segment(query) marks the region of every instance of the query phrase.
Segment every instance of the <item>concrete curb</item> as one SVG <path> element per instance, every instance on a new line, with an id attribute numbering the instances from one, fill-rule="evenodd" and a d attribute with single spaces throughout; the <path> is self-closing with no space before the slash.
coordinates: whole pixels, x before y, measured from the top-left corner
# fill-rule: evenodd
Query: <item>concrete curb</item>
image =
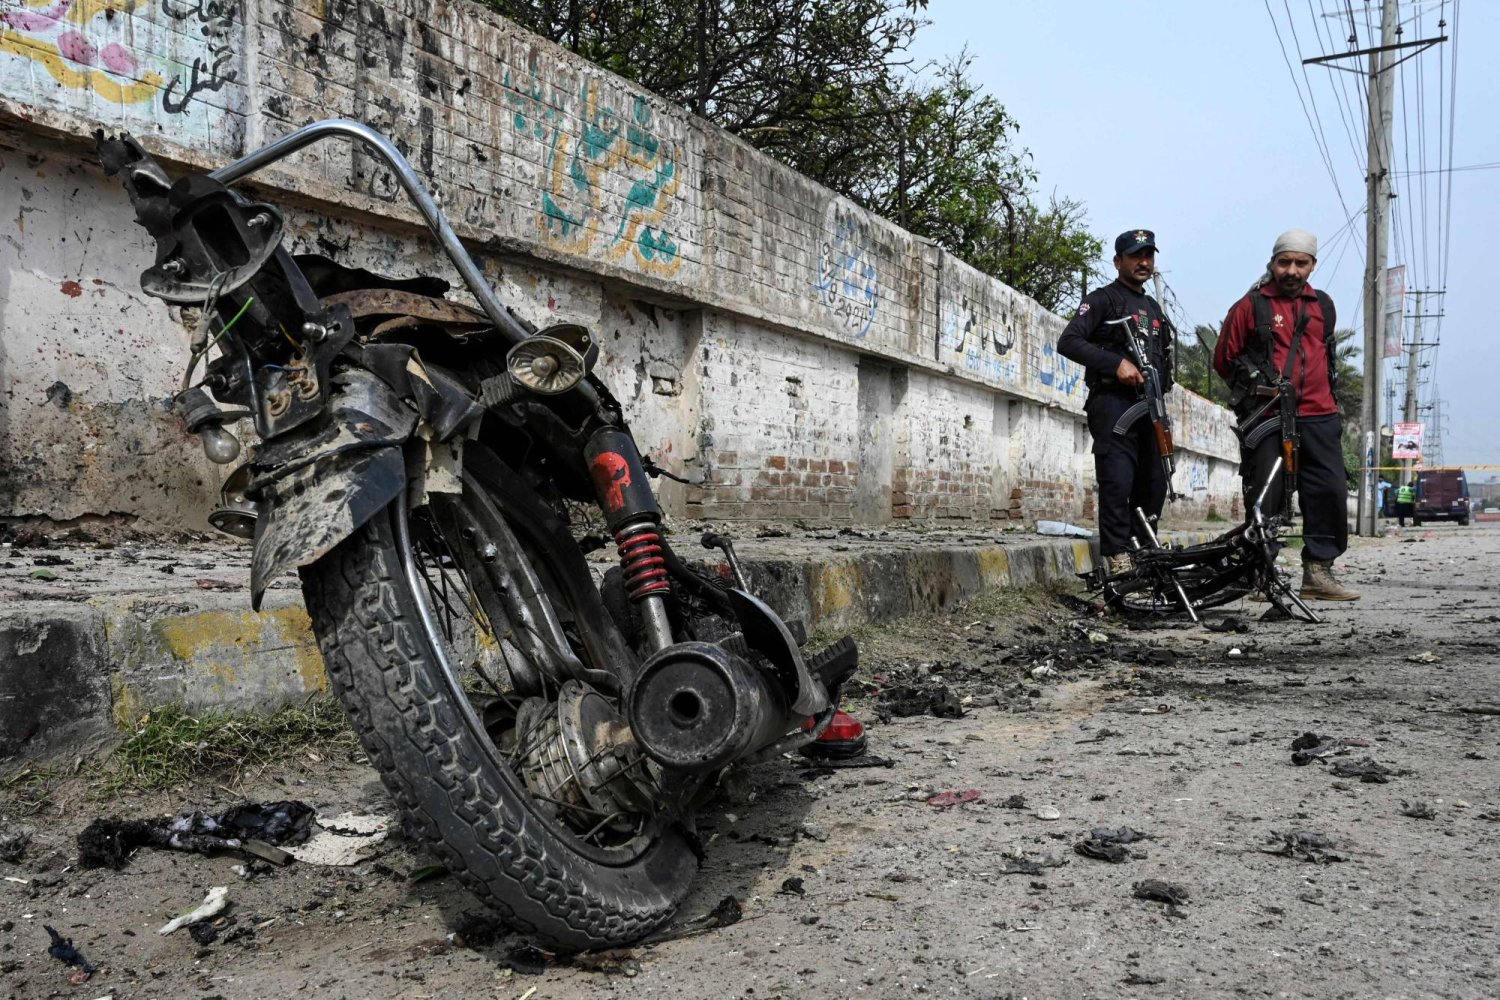
<path id="1" fill-rule="evenodd" d="M 85 575 L 54 587 L 51 600 L 21 591 L 3 592 L 0 613 L 0 759 L 121 733 L 154 706 L 172 703 L 194 710 L 272 710 L 327 690 L 322 662 L 295 585 L 268 590 L 265 611 L 248 610 L 244 550 L 215 550 L 217 581 L 164 578 L 144 573 L 141 589 L 89 594 Z M 747 541 L 743 561 L 756 589 L 785 617 L 802 620 L 808 628 L 846 629 L 917 613 L 939 611 L 990 591 L 1068 580 L 1092 569 L 1098 542 L 1091 539 L 1029 537 L 1012 541 L 969 536 L 957 542 L 893 538 L 849 544 L 788 544 L 792 555 Z M 1176 534 L 1173 540 L 1191 542 L 1212 537 L 1207 532 Z M 105 578 L 123 569 L 105 563 Z"/>

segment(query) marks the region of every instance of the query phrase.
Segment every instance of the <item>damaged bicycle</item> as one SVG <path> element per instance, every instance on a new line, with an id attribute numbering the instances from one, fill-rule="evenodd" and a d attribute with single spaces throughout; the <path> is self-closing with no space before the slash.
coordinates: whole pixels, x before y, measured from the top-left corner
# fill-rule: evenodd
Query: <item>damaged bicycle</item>
<path id="1" fill-rule="evenodd" d="M 389 139 L 361 122 L 330 119 L 312 124 L 218 169 L 171 179 L 133 136 L 96 134 L 101 161 L 123 184 L 157 252 L 140 280 L 144 292 L 180 308 L 192 332 L 191 355 L 173 406 L 215 463 L 235 464 L 212 524 L 252 542 L 251 601 L 258 608 L 270 580 L 296 569 L 332 687 L 408 825 L 467 887 L 517 929 L 561 950 L 604 947 L 641 939 L 671 919 L 702 858 L 693 818 L 728 767 L 785 753 L 825 737 L 858 654 L 848 638 L 813 656 L 804 656 L 805 635 L 750 591 L 728 539 L 706 538 L 724 553 L 732 580 L 683 559 L 665 537 L 651 477 L 663 472 L 640 453 L 620 405 L 596 373 L 598 338 L 582 325 L 533 327 L 502 304 L 407 160 Z M 478 307 L 449 299 L 447 282 L 431 278 L 393 279 L 286 249 L 283 212 L 233 186 L 314 142 L 349 139 L 389 166 Z M 619 562 L 596 578 L 586 551 L 611 543 Z M 242 421 L 254 428 L 248 450 L 235 433 Z"/>

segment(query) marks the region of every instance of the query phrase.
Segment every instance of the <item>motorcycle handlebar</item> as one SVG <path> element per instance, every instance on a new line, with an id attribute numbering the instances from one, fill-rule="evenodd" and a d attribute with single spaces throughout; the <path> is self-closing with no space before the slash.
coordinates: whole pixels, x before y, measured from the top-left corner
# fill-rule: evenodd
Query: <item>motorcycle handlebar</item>
<path id="1" fill-rule="evenodd" d="M 502 305 L 408 160 L 390 140 L 367 124 L 347 119 L 330 119 L 309 124 L 207 175 L 228 186 L 315 142 L 334 136 L 342 136 L 370 149 L 389 166 L 490 321 L 512 345 L 526 339 L 528 332 Z"/>

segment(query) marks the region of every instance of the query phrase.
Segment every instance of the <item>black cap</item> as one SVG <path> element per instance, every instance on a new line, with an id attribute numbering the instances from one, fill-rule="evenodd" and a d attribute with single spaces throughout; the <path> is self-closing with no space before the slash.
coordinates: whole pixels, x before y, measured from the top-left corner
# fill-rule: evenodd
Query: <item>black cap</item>
<path id="1" fill-rule="evenodd" d="M 1115 254 L 1129 254 L 1136 253 L 1148 247 L 1154 251 L 1158 249 L 1153 231 L 1138 229 L 1125 232 L 1119 235 L 1115 241 L 1114 246 Z"/>

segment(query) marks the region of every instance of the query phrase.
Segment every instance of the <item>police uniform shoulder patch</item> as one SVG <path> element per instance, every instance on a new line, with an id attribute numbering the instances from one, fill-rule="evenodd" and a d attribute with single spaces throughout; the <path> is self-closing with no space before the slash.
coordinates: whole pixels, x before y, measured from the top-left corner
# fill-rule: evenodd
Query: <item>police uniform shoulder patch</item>
<path id="1" fill-rule="evenodd" d="M 1086 313 L 1091 309 L 1089 302 L 1083 302 L 1080 306 L 1078 312 L 1079 316 Z"/>

